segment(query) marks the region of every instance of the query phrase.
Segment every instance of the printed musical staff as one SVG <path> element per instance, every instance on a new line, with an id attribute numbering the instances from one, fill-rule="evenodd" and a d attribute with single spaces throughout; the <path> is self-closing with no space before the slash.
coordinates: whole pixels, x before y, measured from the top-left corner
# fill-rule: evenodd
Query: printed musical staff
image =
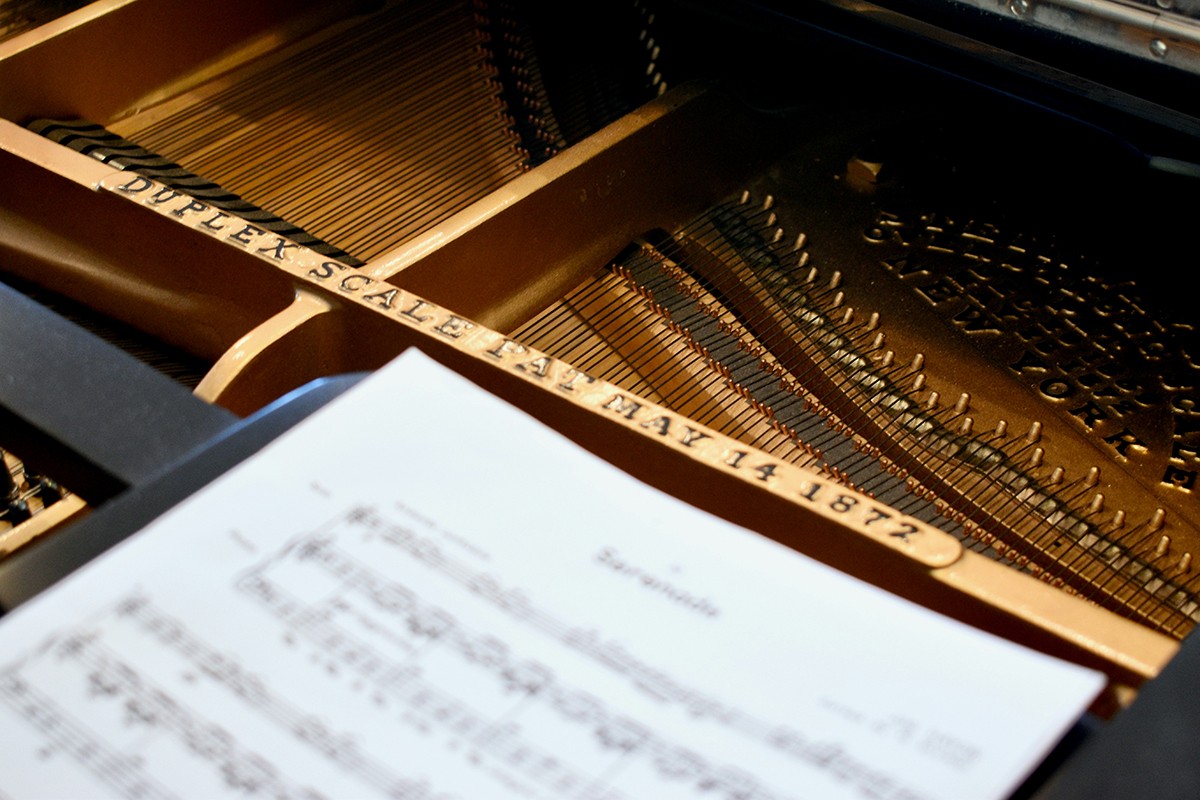
<path id="1" fill-rule="evenodd" d="M 412 563 L 469 589 L 475 597 L 563 647 L 580 652 L 659 702 L 679 704 L 694 717 L 711 720 L 818 769 L 828 769 L 840 779 L 870 787 L 879 798 L 918 798 L 920 794 L 839 753 L 836 742 L 810 741 L 779 723 L 758 719 L 731 704 L 694 689 L 593 630 L 583 630 L 536 606 L 525 591 L 506 587 L 495 574 L 477 572 L 442 550 L 433 536 L 420 533 L 411 523 L 385 520 L 376 508 L 358 507 L 316 533 L 296 540 L 239 578 L 238 589 L 270 609 L 297 636 L 319 650 L 332 666 L 370 681 L 379 703 L 400 702 L 432 728 L 459 733 L 484 729 L 473 743 L 488 752 L 506 751 L 511 765 L 550 758 L 550 750 L 520 739 L 517 710 L 533 700 L 556 712 L 556 720 L 589 729 L 593 743 L 610 758 L 593 768 L 611 780 L 630 757 L 647 758 L 661 775 L 719 797 L 781 798 L 789 795 L 729 765 L 710 763 L 694 752 L 681 761 L 682 746 L 638 721 L 629 719 L 583 688 L 567 685 L 547 666 L 519 658 L 504 641 L 487 632 L 475 630 L 447 610 L 425 600 L 416 587 L 391 579 L 352 555 L 344 543 L 364 549 L 373 541 L 385 544 L 410 558 Z M 482 707 L 470 707 L 433 687 L 419 663 L 437 645 L 484 674 L 512 706 L 494 705 L 489 712 L 509 721 L 502 738 Z M 367 601 L 390 636 L 378 646 L 349 631 L 357 599 Z M 384 646 L 404 660 L 390 664 Z M 582 783 L 581 772 L 573 778 L 594 793 L 597 785 Z M 333 585 L 338 589 L 328 594 L 311 588 Z M 478 687 L 478 674 L 460 683 Z M 313 568 L 337 583 L 315 578 Z M 687 762 L 687 780 L 681 777 L 680 765 Z"/>
<path id="2" fill-rule="evenodd" d="M 13 800 L 70 796 L 131 799 L 188 796 L 231 799 L 373 797 L 395 800 L 779 800 L 816 796 L 838 800 L 998 800 L 1096 690 L 1097 676 L 934 618 L 659 494 L 575 450 L 484 396 L 471 396 L 425 359 L 390 366 L 352 391 L 367 404 L 343 415 L 341 397 L 271 446 L 0 623 L 0 796 Z M 982 696 L 947 678 L 938 654 L 948 653 L 998 691 Z M 430 433 L 359 422 L 396 414 L 430 421 Z M 509 438 L 488 459 L 473 460 L 478 446 L 496 431 Z M 526 482 L 497 478 L 496 458 Z M 470 450 L 446 440 L 451 432 L 470 438 Z M 453 470 L 429 468 L 450 453 Z"/>

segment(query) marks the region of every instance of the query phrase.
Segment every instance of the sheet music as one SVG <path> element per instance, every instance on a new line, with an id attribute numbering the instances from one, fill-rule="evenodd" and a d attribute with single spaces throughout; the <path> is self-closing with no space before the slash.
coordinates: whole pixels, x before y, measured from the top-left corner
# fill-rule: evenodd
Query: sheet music
<path id="1" fill-rule="evenodd" d="M 1101 689 L 1102 677 L 950 622 L 667 497 L 599 460 L 412 349 L 122 545 L 0 622 L 0 797 L 295 798 L 686 800 L 1001 798 L 1009 793 Z"/>

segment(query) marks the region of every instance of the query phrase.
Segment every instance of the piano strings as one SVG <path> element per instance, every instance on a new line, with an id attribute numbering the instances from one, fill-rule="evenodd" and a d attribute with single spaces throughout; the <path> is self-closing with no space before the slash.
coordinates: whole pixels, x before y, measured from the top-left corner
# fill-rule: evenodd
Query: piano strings
<path id="1" fill-rule="evenodd" d="M 548 105 L 534 48 L 523 25 L 503 3 L 420 0 L 366 14 L 160 105 L 109 123 L 109 130 L 202 176 L 365 262 L 428 230 L 554 154 L 567 144 Z"/>
<path id="2" fill-rule="evenodd" d="M 352 266 L 362 266 L 363 262 L 313 236 L 306 231 L 273 214 L 250 203 L 210 181 L 189 171 L 161 156 L 120 137 L 99 125 L 83 120 L 68 120 L 38 119 L 28 125 L 29 129 L 56 142 L 118 169 L 132 171 L 170 187 L 161 193 L 163 203 L 184 193 L 208 207 L 234 215 L 258 228 L 278 234 L 290 241 Z"/>
<path id="3" fill-rule="evenodd" d="M 1200 617 L 1195 576 L 1188 577 L 1186 565 L 1158 559 L 1156 518 L 1123 528 L 1125 512 L 1103 513 L 1095 469 L 1069 482 L 1060 467 L 1049 467 L 1036 428 L 1011 436 L 1003 420 L 992 430 L 976 431 L 967 393 L 947 403 L 927 387 L 923 356 L 902 364 L 888 348 L 878 313 L 864 316 L 848 305 L 839 272 L 824 282 L 808 264 L 804 235 L 786 236 L 773 210 L 774 198 L 753 204 L 747 191 L 673 233 L 648 236 L 583 285 L 514 332 L 513 338 L 783 459 L 820 470 L 836 480 L 880 498 L 900 510 L 955 533 L 973 548 L 1161 630 L 1182 637 Z"/>

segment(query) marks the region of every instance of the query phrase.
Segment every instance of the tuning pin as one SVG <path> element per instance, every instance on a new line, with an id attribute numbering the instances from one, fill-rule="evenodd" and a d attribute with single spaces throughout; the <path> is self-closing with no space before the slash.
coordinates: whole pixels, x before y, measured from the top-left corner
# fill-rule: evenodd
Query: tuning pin
<path id="1" fill-rule="evenodd" d="M 853 320 L 854 316 L 854 310 L 852 306 L 848 306 L 845 310 L 842 317 L 842 324 L 846 325 L 850 324 Z"/>
<path id="2" fill-rule="evenodd" d="M 1034 421 L 1030 426 L 1025 438 L 1028 443 L 1035 443 L 1040 440 L 1042 428 L 1042 423 L 1038 421 Z"/>
<path id="3" fill-rule="evenodd" d="M 998 421 L 994 431 L 994 436 L 997 438 L 1002 438 L 1006 435 L 1007 429 L 1007 421 L 1002 419 Z"/>
<path id="4" fill-rule="evenodd" d="M 740 204 L 744 205 L 749 202 L 750 197 L 750 193 L 747 189 L 742 191 L 740 199 Z"/>
<path id="5" fill-rule="evenodd" d="M 1154 553 L 1156 557 L 1160 557 L 1166 554 L 1169 550 L 1171 541 L 1169 536 L 1162 535 L 1155 549 Z"/>
<path id="6" fill-rule="evenodd" d="M 794 250 L 799 250 L 804 248 L 807 242 L 807 237 L 805 233 L 802 232 L 798 234 L 794 244 Z"/>
<path id="7" fill-rule="evenodd" d="M 1099 481 L 1099 468 L 1093 465 L 1088 471 L 1085 477 L 1084 485 L 1089 488 L 1096 486 Z"/>
<path id="8" fill-rule="evenodd" d="M 1157 531 L 1163 527 L 1165 520 L 1165 510 L 1161 508 L 1156 509 L 1151 518 L 1149 523 L 1151 531 Z"/>
<path id="9" fill-rule="evenodd" d="M 915 392 L 921 391 L 925 385 L 926 377 L 924 373 L 918 373 L 913 382 L 912 390 Z"/>
<path id="10" fill-rule="evenodd" d="M 0 512 L 0 516 L 14 526 L 29 519 L 32 515 L 27 502 L 23 499 L 17 499 L 9 502 L 5 510 Z"/>
<path id="11" fill-rule="evenodd" d="M 966 436 L 972 434 L 973 424 L 973 419 L 970 417 L 964 417 L 960 425 L 959 430 L 959 434 Z"/>
<path id="12" fill-rule="evenodd" d="M 1065 474 L 1064 469 L 1060 466 L 1054 468 L 1048 480 L 1050 485 L 1058 485 L 1063 481 Z"/>
<path id="13" fill-rule="evenodd" d="M 874 331 L 878 328 L 880 321 L 880 316 L 878 312 L 873 312 L 868 319 L 866 326 L 866 331 Z"/>
<path id="14" fill-rule="evenodd" d="M 1041 447 L 1035 447 L 1031 454 L 1029 461 L 1030 467 L 1034 468 L 1038 467 L 1043 463 L 1044 453 L 1044 449 Z"/>
<path id="15" fill-rule="evenodd" d="M 831 278 L 829 285 L 829 289 L 834 289 L 838 288 L 841 284 L 842 278 L 842 274 L 840 270 L 835 270 Z"/>
<path id="16" fill-rule="evenodd" d="M 931 410 L 937 407 L 940 400 L 940 394 L 936 391 L 931 391 L 925 403 L 926 408 Z"/>
<path id="17" fill-rule="evenodd" d="M 769 210 L 773 207 L 775 200 L 774 195 L 767 195 L 764 200 L 762 207 L 763 211 Z"/>
<path id="18" fill-rule="evenodd" d="M 51 479 L 44 477 L 38 477 L 36 485 L 36 494 L 42 502 L 44 506 L 49 506 L 61 500 L 63 496 L 63 491 L 57 482 Z"/>
<path id="19" fill-rule="evenodd" d="M 4 451 L 0 449 L 0 501 L 16 496 L 17 488 L 4 457 Z"/>
<path id="20" fill-rule="evenodd" d="M 1104 497 L 1102 493 L 1096 493 L 1093 498 L 1089 506 L 1088 513 L 1093 514 L 1100 512 L 1103 509 Z"/>
<path id="21" fill-rule="evenodd" d="M 918 352 L 914 356 L 909 367 L 911 371 L 919 371 L 924 367 L 925 358 L 923 353 Z"/>

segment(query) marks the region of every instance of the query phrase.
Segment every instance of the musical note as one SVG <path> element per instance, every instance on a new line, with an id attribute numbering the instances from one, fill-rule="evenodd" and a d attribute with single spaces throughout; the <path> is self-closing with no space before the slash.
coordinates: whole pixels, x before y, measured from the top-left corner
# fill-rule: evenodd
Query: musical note
<path id="1" fill-rule="evenodd" d="M 893 663 L 877 664 L 807 614 L 777 620 L 780 596 L 788 609 L 813 606 L 812 593 L 838 579 L 717 521 L 648 493 L 601 465 L 563 453 L 571 471 L 521 441 L 505 450 L 539 480 L 536 503 L 515 502 L 517 486 L 464 460 L 451 473 L 394 463 L 397 447 L 417 461 L 445 450 L 442 439 L 391 441 L 374 425 L 320 425 L 324 409 L 309 419 L 324 451 L 343 461 L 388 456 L 358 477 L 324 469 L 307 443 L 285 437 L 128 541 L 0 626 L 0 722 L 16 744 L 0 751 L 0 787 L 15 798 L 48 773 L 85 795 L 166 798 L 172 791 L 241 800 L 356 796 L 432 800 L 543 797 L 583 800 L 659 797 L 675 800 L 784 800 L 804 786 L 831 787 L 831 796 L 946 800 L 939 780 L 959 789 L 1003 770 L 973 726 L 925 723 L 926 707 L 960 700 L 933 679 L 902 693 L 881 691 Z M 1002 686 L 1014 674 L 1082 700 L 1090 683 L 962 631 L 920 621 L 872 595 L 855 621 L 915 633 L 934 650 L 966 642 L 959 657 Z M 809 682 L 837 688 L 843 676 L 824 673 L 822 659 L 837 655 L 842 669 L 875 676 L 844 695 L 843 706 L 868 721 L 908 718 L 922 721 L 911 738 L 886 734 L 822 706 Z M 684 591 L 720 600 L 720 616 L 699 615 L 594 561 L 607 548 Z M 304 474 L 286 500 L 232 519 L 252 486 L 277 486 L 301 465 Z M 375 396 L 375 411 L 389 414 L 446 377 L 426 377 Z M 969 719 L 999 720 L 1022 731 L 1033 729 L 1005 703 L 977 699 L 987 711 Z M 498 415 L 494 429 L 539 438 L 549 433 L 523 429 L 521 420 Z M 448 418 L 441 435 L 479 414 L 485 398 Z M 462 503 L 459 470 L 489 501 Z M 409 411 L 416 419 L 455 407 L 440 400 Z M 760 658 L 765 629 L 782 657 Z M 598 491 L 613 518 L 589 511 Z M 937 664 L 916 654 L 922 673 L 936 674 Z M 581 489 L 575 471 L 590 472 Z"/>

